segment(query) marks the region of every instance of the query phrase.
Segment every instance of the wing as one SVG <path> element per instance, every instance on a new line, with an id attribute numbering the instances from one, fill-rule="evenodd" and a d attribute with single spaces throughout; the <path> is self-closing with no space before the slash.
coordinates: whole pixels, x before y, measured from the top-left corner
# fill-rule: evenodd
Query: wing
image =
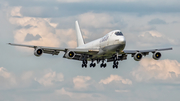
<path id="1" fill-rule="evenodd" d="M 145 56 L 149 54 L 149 52 L 156 53 L 157 51 L 161 51 L 172 50 L 172 48 L 164 48 L 160 49 L 156 49 L 142 50 L 123 50 L 119 56 L 118 54 L 118 60 L 122 60 L 120 61 L 125 60 L 127 59 L 127 55 L 130 54 L 133 56 L 131 57 L 136 57 L 134 55 L 137 53 L 139 53 Z M 107 61 L 107 62 L 111 62 L 114 61 L 114 57 L 110 57 L 112 58 L 108 58 Z M 158 53 L 157 58 L 153 58 L 157 60 L 161 57 L 158 57 L 158 55 L 161 56 L 161 54 L 159 54 Z M 140 61 L 142 57 L 138 59 L 134 59 L 137 61 Z"/>
<path id="2" fill-rule="evenodd" d="M 36 48 L 44 50 L 43 51 L 43 53 L 45 53 L 54 55 L 58 55 L 60 51 L 62 51 L 66 53 L 69 51 L 72 51 L 76 53 L 77 54 L 82 55 L 80 54 L 85 54 L 89 55 L 96 54 L 100 51 L 99 50 L 98 48 L 84 49 L 69 48 L 63 48 L 49 47 L 39 46 L 27 45 L 17 44 L 9 43 L 9 45 L 18 46 L 31 48 L 38 49 Z"/>
<path id="3" fill-rule="evenodd" d="M 141 52 L 143 54 L 145 54 L 151 52 L 161 51 L 172 50 L 172 48 L 163 48 L 161 49 L 156 49 L 142 50 L 125 50 L 121 53 L 128 54 L 136 54 L 134 53 Z"/>

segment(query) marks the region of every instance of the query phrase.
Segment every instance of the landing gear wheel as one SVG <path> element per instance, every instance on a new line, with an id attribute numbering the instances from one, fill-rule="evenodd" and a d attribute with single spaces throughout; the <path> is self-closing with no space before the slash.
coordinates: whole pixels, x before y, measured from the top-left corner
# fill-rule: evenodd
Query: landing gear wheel
<path id="1" fill-rule="evenodd" d="M 101 64 L 100 66 L 102 69 L 103 65 L 103 64 Z"/>
<path id="2" fill-rule="evenodd" d="M 119 63 L 117 61 L 116 63 L 117 67 Z"/>
<path id="3" fill-rule="evenodd" d="M 106 63 L 103 65 L 105 69 L 106 66 Z"/>
<path id="4" fill-rule="evenodd" d="M 90 67 L 93 67 L 93 64 L 91 62 Z"/>
<path id="5" fill-rule="evenodd" d="M 115 65 L 113 65 L 113 70 L 115 67 Z"/>
<path id="6" fill-rule="evenodd" d="M 93 66 L 94 67 L 97 65 L 94 63 Z"/>
<path id="7" fill-rule="evenodd" d="M 118 65 L 116 65 L 116 69 L 118 69 Z"/>

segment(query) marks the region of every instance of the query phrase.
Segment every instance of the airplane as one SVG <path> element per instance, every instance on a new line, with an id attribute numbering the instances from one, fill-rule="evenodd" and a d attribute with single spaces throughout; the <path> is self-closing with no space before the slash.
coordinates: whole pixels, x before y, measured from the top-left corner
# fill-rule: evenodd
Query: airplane
<path id="1" fill-rule="evenodd" d="M 152 58 L 156 60 L 159 60 L 161 57 L 162 56 L 160 52 L 158 51 L 172 50 L 172 48 L 151 49 L 149 50 L 124 50 L 126 45 L 126 40 L 123 34 L 120 30 L 114 30 L 110 32 L 101 38 L 95 40 L 87 43 L 84 42 L 82 35 L 81 30 L 79 26 L 78 21 L 75 21 L 76 32 L 77 42 L 77 47 L 75 48 L 67 48 L 47 47 L 42 46 L 26 45 L 9 43 L 9 45 L 26 47 L 33 48 L 34 48 L 34 55 L 38 57 L 42 55 L 42 53 L 50 54 L 54 55 L 58 55 L 60 52 L 61 51 L 65 53 L 63 57 L 64 58 L 75 60 L 82 61 L 82 69 L 83 67 L 87 68 L 88 61 L 90 61 L 90 67 L 95 67 L 96 65 L 95 61 L 96 61 L 98 65 L 101 61 L 100 67 L 102 68 L 107 66 L 105 62 L 105 61 L 109 62 L 113 62 L 113 69 L 118 68 L 119 61 L 122 61 L 127 59 L 127 55 L 129 54 L 133 57 L 135 61 L 139 61 L 141 60 L 143 56 L 149 55 L 150 52 L 153 53 Z"/>

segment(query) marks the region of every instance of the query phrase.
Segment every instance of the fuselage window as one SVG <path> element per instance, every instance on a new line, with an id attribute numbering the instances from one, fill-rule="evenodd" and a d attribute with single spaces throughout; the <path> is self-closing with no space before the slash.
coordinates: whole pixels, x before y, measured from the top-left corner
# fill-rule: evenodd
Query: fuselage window
<path id="1" fill-rule="evenodd" d="M 123 36 L 122 32 L 116 32 L 114 33 L 118 36 Z"/>

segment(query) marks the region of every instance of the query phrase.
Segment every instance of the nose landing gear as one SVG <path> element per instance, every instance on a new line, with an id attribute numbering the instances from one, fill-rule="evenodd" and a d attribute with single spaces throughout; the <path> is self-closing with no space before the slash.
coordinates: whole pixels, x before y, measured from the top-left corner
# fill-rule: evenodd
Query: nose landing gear
<path id="1" fill-rule="evenodd" d="M 113 69 L 115 68 L 118 69 L 118 63 L 119 65 L 118 58 L 118 53 L 114 56 Z"/>

